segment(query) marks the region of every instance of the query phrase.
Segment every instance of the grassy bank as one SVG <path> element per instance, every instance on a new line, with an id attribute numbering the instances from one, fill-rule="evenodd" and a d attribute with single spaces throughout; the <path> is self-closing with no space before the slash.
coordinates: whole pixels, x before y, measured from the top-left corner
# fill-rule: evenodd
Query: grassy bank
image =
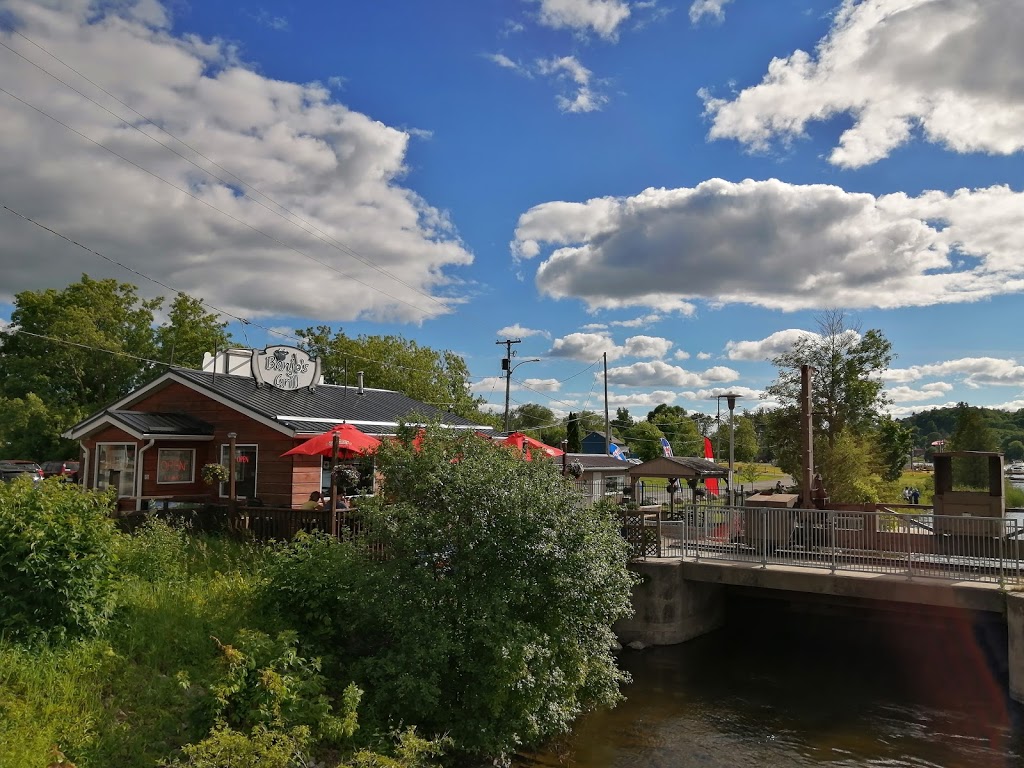
<path id="1" fill-rule="evenodd" d="M 258 610 L 254 596 L 258 590 L 263 551 L 236 541 L 194 537 L 160 524 L 135 537 L 121 536 L 118 540 L 119 579 L 114 613 L 104 637 L 75 640 L 61 645 L 38 643 L 30 646 L 0 643 L 0 765 L 45 767 L 63 752 L 79 766 L 152 766 L 162 764 L 183 745 L 204 738 L 212 720 L 205 706 L 206 691 L 222 673 L 220 655 L 212 636 L 231 642 L 244 627 L 275 631 L 274 621 Z"/>

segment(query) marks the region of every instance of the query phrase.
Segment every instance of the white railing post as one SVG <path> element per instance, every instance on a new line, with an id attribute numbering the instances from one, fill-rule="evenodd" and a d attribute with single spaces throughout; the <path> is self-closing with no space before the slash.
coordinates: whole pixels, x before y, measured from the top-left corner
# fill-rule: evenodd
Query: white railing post
<path id="1" fill-rule="evenodd" d="M 906 521 L 907 517 L 903 514 L 904 521 L 902 526 L 904 530 L 904 538 L 906 542 L 906 550 L 907 576 L 908 580 L 912 580 L 912 549 L 910 539 L 910 525 Z"/>
<path id="2" fill-rule="evenodd" d="M 836 569 L 836 537 L 835 510 L 828 510 L 827 517 L 829 532 L 830 548 L 831 574 L 835 575 Z"/>
<path id="3" fill-rule="evenodd" d="M 768 521 L 769 510 L 762 507 L 760 510 L 760 514 L 762 521 L 763 534 L 762 541 L 762 568 L 766 568 L 769 542 L 768 535 L 769 528 Z"/>

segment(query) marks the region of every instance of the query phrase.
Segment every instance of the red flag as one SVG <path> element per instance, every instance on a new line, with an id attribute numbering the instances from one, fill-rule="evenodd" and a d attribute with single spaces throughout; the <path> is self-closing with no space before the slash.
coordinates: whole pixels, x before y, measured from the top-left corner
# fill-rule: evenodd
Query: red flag
<path id="1" fill-rule="evenodd" d="M 705 478 L 705 485 L 708 491 L 716 495 L 719 493 L 718 478 Z M 707 459 L 714 460 L 714 454 L 710 438 L 704 436 L 704 457 Z"/>

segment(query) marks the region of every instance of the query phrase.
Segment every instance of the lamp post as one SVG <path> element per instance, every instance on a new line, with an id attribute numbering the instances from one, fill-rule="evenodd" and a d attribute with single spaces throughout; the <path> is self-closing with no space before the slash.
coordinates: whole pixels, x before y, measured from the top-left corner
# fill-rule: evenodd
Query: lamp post
<path id="1" fill-rule="evenodd" d="M 228 469 L 229 473 L 229 496 L 228 500 L 230 513 L 234 513 L 236 502 L 236 476 L 237 472 L 236 461 L 236 444 L 237 434 L 230 431 L 227 435 L 229 442 L 229 465 Z"/>
<path id="2" fill-rule="evenodd" d="M 506 382 L 505 403 L 503 425 L 503 431 L 508 434 L 509 428 L 509 413 L 510 391 L 510 382 L 512 374 L 516 368 L 527 363 L 540 362 L 540 358 L 530 358 L 519 362 L 514 365 L 509 365 L 506 375 Z"/>
<path id="3" fill-rule="evenodd" d="M 729 411 L 730 432 L 729 439 L 729 473 L 728 480 L 729 488 L 730 506 L 735 506 L 735 497 L 733 481 L 734 479 L 734 434 L 735 430 L 734 419 L 734 412 L 736 401 L 741 397 L 733 393 L 728 393 L 723 395 L 719 395 L 718 399 L 726 398 Z"/>

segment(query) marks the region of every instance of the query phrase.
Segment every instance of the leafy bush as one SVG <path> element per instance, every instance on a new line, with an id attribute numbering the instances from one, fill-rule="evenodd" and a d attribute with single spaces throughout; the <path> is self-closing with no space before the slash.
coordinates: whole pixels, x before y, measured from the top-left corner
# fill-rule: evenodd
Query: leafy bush
<path id="1" fill-rule="evenodd" d="M 612 656 L 612 622 L 629 612 L 632 577 L 626 568 L 625 544 L 607 513 L 585 506 L 551 461 L 530 461 L 476 437 L 431 429 L 416 448 L 408 441 L 379 448 L 376 460 L 384 478 L 382 495 L 360 506 L 366 538 L 382 544 L 386 556 L 375 557 L 356 546 L 330 545 L 312 540 L 282 551 L 282 558 L 270 570 L 270 593 L 288 616 L 303 612 L 301 630 L 320 621 L 323 638 L 345 655 L 346 669 L 367 694 L 364 713 L 379 725 L 397 721 L 416 726 L 424 733 L 449 733 L 457 751 L 494 756 L 568 729 L 581 712 L 618 702 L 623 675 Z"/>
<path id="2" fill-rule="evenodd" d="M 21 640 L 49 638 L 56 639 L 97 633 L 103 626 L 113 608 L 113 557 L 117 534 L 109 514 L 113 500 L 111 495 L 84 491 L 75 485 L 55 482 L 36 483 L 20 478 L 14 483 L 0 484 L 0 632 L 10 638 Z"/>

